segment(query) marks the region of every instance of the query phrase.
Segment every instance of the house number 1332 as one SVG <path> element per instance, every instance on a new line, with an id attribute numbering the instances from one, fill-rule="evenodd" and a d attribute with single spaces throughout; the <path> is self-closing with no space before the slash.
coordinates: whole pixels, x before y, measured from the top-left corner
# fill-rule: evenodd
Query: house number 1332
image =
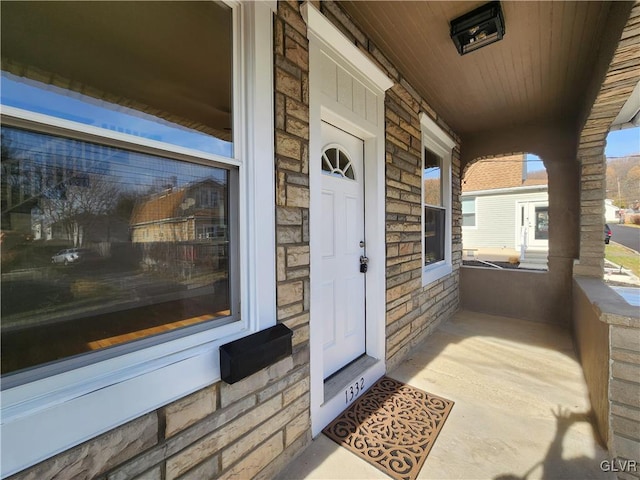
<path id="1" fill-rule="evenodd" d="M 363 376 L 359 380 L 348 386 L 345 390 L 345 403 L 348 404 L 355 398 L 364 390 L 364 386 L 365 382 Z"/>

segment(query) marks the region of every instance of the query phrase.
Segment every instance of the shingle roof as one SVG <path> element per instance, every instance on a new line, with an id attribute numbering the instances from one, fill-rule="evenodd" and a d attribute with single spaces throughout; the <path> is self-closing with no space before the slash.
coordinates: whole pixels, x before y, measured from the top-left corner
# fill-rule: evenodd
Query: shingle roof
<path id="1" fill-rule="evenodd" d="M 157 196 L 136 204 L 133 210 L 130 222 L 133 225 L 163 220 L 173 218 L 177 216 L 177 212 L 178 206 L 182 203 L 187 189 L 181 189 L 172 191 L 165 194 L 160 194 Z"/>
<path id="2" fill-rule="evenodd" d="M 513 155 L 480 160 L 470 166 L 466 172 L 462 184 L 462 193 L 467 192 L 508 188 L 537 185 L 545 185 L 548 183 L 546 170 L 535 172 L 527 173 L 526 170 L 525 154 Z"/>

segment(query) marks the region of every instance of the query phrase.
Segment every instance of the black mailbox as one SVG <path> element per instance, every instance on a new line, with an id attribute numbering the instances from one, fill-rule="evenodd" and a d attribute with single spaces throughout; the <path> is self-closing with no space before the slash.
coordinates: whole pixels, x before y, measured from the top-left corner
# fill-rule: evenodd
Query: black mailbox
<path id="1" fill-rule="evenodd" d="M 293 332 L 282 323 L 221 346 L 220 351 L 220 360 L 221 378 L 227 383 L 232 384 L 292 354 L 292 338 Z"/>

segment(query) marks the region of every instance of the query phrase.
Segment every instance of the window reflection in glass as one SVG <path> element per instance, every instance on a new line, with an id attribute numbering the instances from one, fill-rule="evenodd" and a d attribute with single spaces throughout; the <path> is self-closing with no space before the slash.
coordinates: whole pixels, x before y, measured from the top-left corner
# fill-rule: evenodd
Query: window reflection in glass
<path id="1" fill-rule="evenodd" d="M 424 233 L 425 265 L 429 265 L 441 261 L 445 260 L 445 216 L 446 210 L 440 208 L 424 207 L 424 221 L 425 225 Z"/>
<path id="2" fill-rule="evenodd" d="M 445 260 L 445 225 L 446 211 L 443 207 L 443 164 L 442 158 L 425 148 L 423 176 L 424 230 L 424 265 L 428 265 Z"/>
<path id="3" fill-rule="evenodd" d="M 219 2 L 172 1 L 83 2 L 69 1 L 43 2 L 3 2 L 0 30 L 2 49 L 2 78 L 1 101 L 3 105 L 96 127 L 227 157 L 234 156 L 232 136 L 233 32 L 232 9 Z"/>
<path id="4" fill-rule="evenodd" d="M 1 223 L 2 261 L 2 370 L 3 374 L 83 353 L 102 349 L 188 326 L 231 316 L 229 261 L 229 194 L 230 170 L 194 164 L 142 153 L 3 126 L 2 131 Z"/>
<path id="5" fill-rule="evenodd" d="M 443 206 L 442 199 L 442 193 L 443 189 L 442 182 L 442 159 L 434 153 L 425 148 L 425 155 L 423 176 L 424 188 L 424 203 L 429 205 L 438 206 Z"/>
<path id="6" fill-rule="evenodd" d="M 548 240 L 549 236 L 549 224 L 548 207 L 535 207 L 535 240 Z"/>

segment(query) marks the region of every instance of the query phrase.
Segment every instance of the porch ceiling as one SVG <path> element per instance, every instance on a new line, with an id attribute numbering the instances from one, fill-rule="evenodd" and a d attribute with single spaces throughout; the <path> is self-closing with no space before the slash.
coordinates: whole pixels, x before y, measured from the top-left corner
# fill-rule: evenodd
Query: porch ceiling
<path id="1" fill-rule="evenodd" d="M 594 98 L 589 95 L 595 81 L 600 82 L 604 73 L 596 70 L 598 55 L 605 48 L 613 49 L 606 34 L 611 22 L 612 2 L 501 2 L 507 29 L 503 40 L 464 56 L 458 54 L 449 35 L 449 21 L 487 2 L 482 1 L 442 2 L 407 1 L 401 2 L 348 0 L 339 2 L 358 25 L 368 34 L 379 49 L 393 62 L 404 77 L 455 131 L 463 137 L 487 131 L 488 127 L 493 131 L 527 125 L 563 125 L 575 132 Z"/>

